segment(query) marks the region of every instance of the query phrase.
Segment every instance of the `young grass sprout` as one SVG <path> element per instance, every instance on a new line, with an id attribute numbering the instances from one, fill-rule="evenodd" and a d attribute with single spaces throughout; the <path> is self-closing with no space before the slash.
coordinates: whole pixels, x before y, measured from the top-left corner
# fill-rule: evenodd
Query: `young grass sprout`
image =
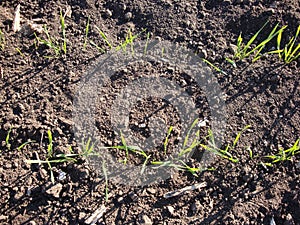
<path id="1" fill-rule="evenodd" d="M 88 17 L 87 24 L 85 30 L 85 39 L 84 40 L 83 49 L 86 49 L 87 44 L 88 40 L 89 29 L 90 25 L 90 17 Z"/>
<path id="2" fill-rule="evenodd" d="M 269 34 L 267 38 L 260 42 L 255 46 L 253 46 L 253 45 L 256 40 L 258 36 L 268 23 L 268 20 L 250 39 L 247 43 L 242 42 L 244 41 L 243 40 L 241 32 L 237 40 L 237 47 L 233 57 L 233 59 L 227 58 L 225 59 L 229 62 L 234 66 L 235 66 L 235 60 L 242 60 L 251 56 L 252 56 L 252 62 L 254 62 L 259 59 L 262 55 L 262 51 L 265 47 L 272 39 L 283 31 L 286 27 L 286 26 L 283 27 L 278 30 L 278 23 Z"/>
<path id="3" fill-rule="evenodd" d="M 5 144 L 9 151 L 11 149 L 11 145 L 9 141 L 11 132 L 12 131 L 12 127 L 11 126 L 6 136 L 5 140 Z"/>
<path id="4" fill-rule="evenodd" d="M 297 30 L 295 36 L 292 37 L 287 44 L 284 45 L 283 49 L 281 49 L 282 34 L 285 27 L 286 28 L 288 26 L 284 26 L 283 29 L 281 29 L 277 37 L 277 50 L 269 52 L 271 54 L 278 54 L 278 55 L 281 60 L 282 58 L 284 62 L 288 64 L 297 59 L 300 55 L 300 43 L 298 43 L 297 47 L 295 44 L 300 32 L 300 25 L 299 25 Z"/>
<path id="5" fill-rule="evenodd" d="M 1 29 L 0 30 L 0 50 L 3 51 L 4 51 L 5 45 L 5 38 L 3 33 Z"/>
<path id="6" fill-rule="evenodd" d="M 65 19 L 65 14 L 64 16 L 61 10 L 60 13 L 60 20 L 62 35 L 63 40 L 62 47 L 61 47 L 65 55 L 67 52 L 67 43 L 66 34 Z"/>
<path id="7" fill-rule="evenodd" d="M 200 146 L 204 148 L 204 149 L 212 152 L 218 156 L 219 156 L 228 160 L 234 163 L 236 163 L 239 161 L 238 158 L 234 157 L 231 153 L 235 148 L 239 140 L 242 133 L 246 130 L 250 128 L 250 125 L 248 125 L 244 127 L 243 130 L 238 133 L 235 139 L 232 144 L 227 144 L 225 148 L 223 149 L 217 147 L 215 141 L 214 135 L 210 129 L 209 134 L 208 136 L 210 140 L 208 145 L 204 144 L 200 144 Z"/>
<path id="8" fill-rule="evenodd" d="M 46 25 L 44 27 L 44 32 L 46 36 L 46 38 L 44 39 L 37 36 L 35 32 L 35 36 L 38 44 L 42 44 L 45 45 L 51 49 L 54 53 L 53 55 L 47 56 L 45 57 L 48 58 L 57 57 L 61 55 L 62 53 L 65 54 L 67 53 L 67 44 L 66 31 L 65 18 L 65 14 L 64 16 L 61 10 L 60 13 L 60 24 L 62 35 L 62 42 L 53 37 L 50 36 L 49 31 Z"/>
<path id="9" fill-rule="evenodd" d="M 287 149 L 279 148 L 279 152 L 277 154 L 273 155 L 268 155 L 263 158 L 267 159 L 269 161 L 271 160 L 271 162 L 268 162 L 262 164 L 272 167 L 270 166 L 273 166 L 273 164 L 292 160 L 292 158 L 296 155 L 300 153 L 300 137 L 294 144 L 291 148 Z"/>

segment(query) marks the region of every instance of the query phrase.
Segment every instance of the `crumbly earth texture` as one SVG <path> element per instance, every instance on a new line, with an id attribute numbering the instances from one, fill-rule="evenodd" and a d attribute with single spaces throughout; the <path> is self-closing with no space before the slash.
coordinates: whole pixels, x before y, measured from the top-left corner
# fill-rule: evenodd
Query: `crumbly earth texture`
<path id="1" fill-rule="evenodd" d="M 236 62 L 236 68 L 224 59 L 233 55 L 237 38 L 241 32 L 246 43 L 267 21 L 269 21 L 256 40 L 261 42 L 278 22 L 280 26 L 287 25 L 282 38 L 286 44 L 295 33 L 300 22 L 300 2 L 295 0 L 224 0 L 185 1 L 165 0 L 125 0 L 115 1 L 111 0 L 23 1 L 0 1 L 0 25 L 1 31 L 0 48 L 0 184 L 0 224 L 85 224 L 87 219 L 104 204 L 107 210 L 96 223 L 103 224 L 224 224 L 232 225 L 249 224 L 281 224 L 289 225 L 300 224 L 300 172 L 299 155 L 295 155 L 291 160 L 277 163 L 272 167 L 262 166 L 263 156 L 275 154 L 282 148 L 289 149 L 300 136 L 300 113 L 299 58 L 287 65 L 276 55 L 265 55 L 255 62 L 248 58 Z M 218 156 L 210 166 L 215 169 L 204 171 L 196 176 L 179 170 L 166 180 L 142 187 L 133 187 L 108 181 L 106 201 L 104 177 L 81 156 L 76 162 L 53 163 L 52 167 L 55 183 L 51 182 L 51 174 L 47 164 L 27 164 L 25 160 L 46 159 L 49 145 L 48 129 L 53 135 L 53 154 L 70 153 L 70 146 L 75 154 L 82 152 L 82 145 L 74 138 L 73 104 L 81 79 L 105 52 L 109 51 L 109 45 L 101 35 L 97 27 L 104 33 L 112 46 L 117 46 L 129 36 L 129 28 L 133 35 L 140 34 L 136 40 L 166 40 L 187 48 L 205 58 L 225 72 L 212 71 L 224 93 L 227 113 L 226 133 L 223 145 L 233 142 L 238 132 L 248 125 L 252 125 L 241 136 L 232 154 L 240 160 L 235 163 Z M 98 135 L 105 146 L 121 145 L 120 137 L 111 129 L 109 109 L 119 91 L 129 83 L 134 76 L 142 76 L 150 72 L 167 77 L 186 90 L 191 89 L 190 96 L 195 102 L 200 119 L 209 118 L 209 108 L 202 92 L 193 86 L 193 81 L 182 72 L 161 63 L 152 62 L 131 65 L 118 71 L 110 83 L 105 86 L 96 110 L 96 124 L 99 130 Z M 143 118 L 154 117 L 158 118 L 175 127 L 169 141 L 168 152 L 177 145 L 176 135 L 180 130 L 180 120 L 175 108 L 160 99 L 150 98 L 139 102 L 131 109 L 129 123 L 138 138 L 149 137 L 150 118 L 145 125 Z M 53 49 L 38 41 L 34 33 L 41 39 L 47 39 L 43 24 L 47 27 L 50 37 L 61 47 L 63 39 L 59 17 L 69 10 L 65 17 L 66 53 L 62 51 L 56 57 Z M 163 197 L 165 193 L 206 181 L 206 186 L 169 199 Z M 20 2 L 21 30 L 17 32 L 12 31 L 15 9 Z M 162 153 L 165 136 L 163 136 L 160 145 L 152 151 L 152 156 L 161 161 L 164 157 Z M 130 154 L 128 161 L 139 165 L 143 163 L 143 157 Z M 116 149 L 111 152 L 117 159 L 124 159 L 125 153 Z M 199 154 L 188 162 L 191 167 L 197 165 Z M 270 50 L 278 44 L 275 39 L 265 47 Z M 209 129 L 204 127 L 200 133 L 205 135 Z M 90 24 L 87 36 L 86 29 L 88 19 Z M 251 158 L 249 148 L 253 154 Z"/>

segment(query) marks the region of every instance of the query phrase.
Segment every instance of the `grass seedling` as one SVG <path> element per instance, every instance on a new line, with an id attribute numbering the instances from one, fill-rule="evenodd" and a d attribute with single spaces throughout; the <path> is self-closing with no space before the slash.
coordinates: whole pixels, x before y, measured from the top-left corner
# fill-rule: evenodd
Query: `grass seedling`
<path id="1" fill-rule="evenodd" d="M 90 17 L 88 17 L 87 24 L 85 30 L 85 38 L 83 46 L 83 49 L 86 49 L 88 38 L 90 23 Z"/>
<path id="2" fill-rule="evenodd" d="M 149 42 L 150 37 L 150 33 L 148 32 L 146 36 L 147 37 L 144 49 L 144 54 L 146 54 Z"/>
<path id="3" fill-rule="evenodd" d="M 11 149 L 11 145 L 9 141 L 11 132 L 12 131 L 12 127 L 11 127 L 8 132 L 6 136 L 5 141 L 6 146 L 8 149 L 9 151 Z"/>
<path id="4" fill-rule="evenodd" d="M 169 139 L 169 137 L 173 129 L 173 126 L 170 126 L 168 130 L 167 135 L 166 137 L 163 145 L 164 149 L 164 153 L 166 156 L 167 151 L 167 147 Z"/>
<path id="5" fill-rule="evenodd" d="M 47 164 L 50 172 L 50 179 L 53 184 L 54 184 L 55 181 L 53 172 L 52 167 L 52 163 L 57 163 L 68 162 L 72 161 L 73 162 L 77 160 L 73 157 L 80 156 L 77 154 L 60 154 L 54 155 L 53 152 L 53 142 L 52 133 L 49 129 L 47 133 L 48 134 L 48 138 L 47 153 L 46 160 L 26 160 L 25 162 L 30 164 L 34 163 L 39 164 L 43 163 Z"/>
<path id="6" fill-rule="evenodd" d="M 46 34 L 46 38 L 44 39 L 41 38 L 36 35 L 36 32 L 35 35 L 38 45 L 40 43 L 47 46 L 48 47 L 54 52 L 54 55 L 52 56 L 46 56 L 46 58 L 58 57 L 59 55 L 68 53 L 67 52 L 67 44 L 66 31 L 65 18 L 65 14 L 64 16 L 61 10 L 60 13 L 60 24 L 62 35 L 62 43 L 56 39 L 50 36 L 49 31 L 46 25 L 42 28 L 44 28 L 44 33 Z"/>
<path id="7" fill-rule="evenodd" d="M 300 139 L 298 139 L 291 148 L 287 149 L 280 148 L 278 153 L 274 155 L 268 155 L 263 158 L 266 158 L 267 160 L 271 160 L 271 162 L 263 163 L 268 166 L 272 166 L 273 164 L 292 160 L 292 158 L 296 155 L 300 153 Z"/>
<path id="8" fill-rule="evenodd" d="M 146 29 L 144 29 L 139 33 L 135 35 L 133 35 L 130 29 L 129 29 L 124 41 L 118 46 L 116 47 L 116 51 L 118 51 L 122 49 L 125 53 L 126 51 L 127 44 L 128 45 L 130 45 L 132 54 L 134 54 L 133 43 L 136 38 L 142 33 L 146 31 Z"/>
<path id="9" fill-rule="evenodd" d="M 61 52 L 61 48 L 60 46 L 55 39 L 51 37 L 48 30 L 46 24 L 44 27 L 44 31 L 46 35 L 46 39 L 43 39 L 39 37 L 35 34 L 36 39 L 38 44 L 40 43 L 45 45 L 51 49 L 54 53 L 54 57 L 58 57 L 59 56 Z M 46 56 L 47 58 L 51 58 L 51 56 Z"/>
<path id="10" fill-rule="evenodd" d="M 299 25 L 295 35 L 289 41 L 284 47 L 282 50 L 281 48 L 282 34 L 284 29 L 281 29 L 277 37 L 277 50 L 269 52 L 270 54 L 274 53 L 278 54 L 279 58 L 284 60 L 284 62 L 288 64 L 289 63 L 297 59 L 300 55 L 300 42 L 295 48 L 295 44 L 300 32 L 300 25 Z M 286 27 L 285 25 L 284 28 Z"/>
<path id="11" fill-rule="evenodd" d="M 247 43 L 242 42 L 244 41 L 243 40 L 241 32 L 237 40 L 237 48 L 232 59 L 227 58 L 226 60 L 230 62 L 231 64 L 235 65 L 235 60 L 242 60 L 249 57 L 253 55 L 252 63 L 253 62 L 254 62 L 260 58 L 261 57 L 261 53 L 264 48 L 266 45 L 268 43 L 277 35 L 283 31 L 286 27 L 287 26 L 282 27 L 281 29 L 277 30 L 278 26 L 278 23 L 269 34 L 268 37 L 259 43 L 254 47 L 252 47 L 252 46 L 254 42 L 257 38 L 258 36 L 268 23 L 268 20 L 250 39 Z"/>
<path id="12" fill-rule="evenodd" d="M 100 35 L 103 39 L 106 44 L 107 44 L 110 49 L 114 48 L 113 47 L 109 40 L 108 39 L 104 32 L 103 32 L 96 26 L 95 26 L 98 31 Z"/>
<path id="13" fill-rule="evenodd" d="M 120 136 L 121 134 L 121 140 L 122 144 L 124 147 L 125 153 L 125 157 L 123 161 L 122 161 L 125 165 L 127 163 L 128 157 L 128 149 L 125 138 L 124 137 L 121 131 Z"/>
<path id="14" fill-rule="evenodd" d="M 216 66 L 212 63 L 206 59 L 202 58 L 201 59 L 201 60 L 210 66 L 215 70 L 218 72 L 223 73 L 221 74 L 227 75 L 227 73 L 219 68 L 219 67 Z"/>
<path id="15" fill-rule="evenodd" d="M 102 162 L 102 171 L 104 175 L 105 183 L 105 199 L 107 203 L 108 201 L 108 178 L 107 171 L 104 159 Z"/>
<path id="16" fill-rule="evenodd" d="M 127 164 L 129 157 L 130 152 L 134 153 L 134 154 L 142 156 L 144 159 L 141 171 L 140 173 L 143 174 L 143 173 L 146 168 L 146 166 L 151 156 L 152 155 L 147 155 L 147 153 L 143 150 L 137 146 L 131 146 L 127 145 L 125 138 L 122 133 L 123 132 L 120 132 L 121 140 L 122 145 L 113 146 L 109 147 L 99 147 L 99 149 L 114 149 L 118 150 L 125 151 L 125 157 L 124 159 L 119 161 L 120 163 Z"/>
<path id="17" fill-rule="evenodd" d="M 62 14 L 62 11 L 60 11 L 60 20 L 62 35 L 63 41 L 62 45 L 62 49 L 65 55 L 67 52 L 67 43 L 66 34 L 65 19 L 65 15 Z"/>
<path id="18" fill-rule="evenodd" d="M 25 56 L 21 51 L 19 48 L 15 48 L 15 49 L 22 57 L 26 57 Z"/>
<path id="19" fill-rule="evenodd" d="M 34 143 L 36 141 L 28 141 L 20 145 L 17 149 L 19 151 L 27 145 L 31 143 Z"/>
<path id="20" fill-rule="evenodd" d="M 235 139 L 232 144 L 227 144 L 227 146 L 223 149 L 217 147 L 215 143 L 214 135 L 210 129 L 209 131 L 209 135 L 206 137 L 209 137 L 209 143 L 208 145 L 202 144 L 199 145 L 205 149 L 205 150 L 213 152 L 213 153 L 234 163 L 237 163 L 239 160 L 232 155 L 231 152 L 232 151 L 234 150 L 239 140 L 242 133 L 249 128 L 250 128 L 250 124 L 243 129 L 243 130 L 238 133 Z"/>
<path id="21" fill-rule="evenodd" d="M 189 172 L 195 176 L 202 170 L 201 168 L 191 167 L 186 164 L 182 159 L 183 156 L 192 152 L 196 147 L 200 145 L 199 137 L 200 133 L 199 130 L 197 130 L 191 144 L 187 143 L 191 140 L 190 139 L 192 132 L 192 130 L 195 128 L 199 121 L 199 119 L 195 119 L 189 129 L 185 137 L 183 142 L 182 147 L 178 155 L 174 159 L 167 161 L 161 162 L 163 161 L 152 161 L 151 164 L 154 165 L 159 165 L 156 168 L 168 166 L 166 167 L 172 167 L 176 169 L 181 171 L 185 171 Z M 164 142 L 164 147 L 165 153 L 166 155 L 166 149 L 165 151 L 168 141 L 168 137 L 171 132 L 173 128 L 168 130 L 167 136 Z"/>
<path id="22" fill-rule="evenodd" d="M 5 38 L 3 33 L 1 29 L 0 30 L 0 47 L 1 51 L 4 51 L 5 45 Z"/>

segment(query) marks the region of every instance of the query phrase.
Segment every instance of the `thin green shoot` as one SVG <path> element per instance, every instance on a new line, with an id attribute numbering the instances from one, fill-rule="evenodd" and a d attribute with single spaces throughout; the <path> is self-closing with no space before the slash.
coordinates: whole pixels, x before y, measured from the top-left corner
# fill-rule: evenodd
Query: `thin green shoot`
<path id="1" fill-rule="evenodd" d="M 173 129 L 173 126 L 170 126 L 168 130 L 167 135 L 163 144 L 164 149 L 164 153 L 166 156 L 167 151 L 167 147 L 169 140 L 170 135 Z"/>
<path id="2" fill-rule="evenodd" d="M 140 36 L 140 34 L 146 31 L 146 29 L 144 29 L 139 33 L 135 35 L 133 35 L 130 29 L 129 29 L 125 38 L 125 39 L 120 45 L 116 47 L 116 51 L 118 51 L 122 49 L 125 53 L 126 51 L 127 44 L 128 45 L 130 45 L 132 54 L 134 54 L 133 44 L 135 39 Z"/>
<path id="3" fill-rule="evenodd" d="M 125 155 L 126 153 L 124 160 L 122 161 L 125 165 L 127 163 L 128 159 L 128 149 L 125 138 L 124 137 L 122 133 L 123 132 L 120 132 L 121 140 L 121 142 L 125 149 Z"/>
<path id="4" fill-rule="evenodd" d="M 105 199 L 107 203 L 108 201 L 108 179 L 107 170 L 104 159 L 102 162 L 102 170 L 104 175 L 105 183 Z"/>
<path id="5" fill-rule="evenodd" d="M 193 122 L 188 131 L 186 135 L 183 143 L 183 147 L 182 148 L 184 149 L 188 143 L 189 137 L 190 139 L 190 134 L 193 129 L 198 123 L 199 119 L 197 117 Z"/>
<path id="6" fill-rule="evenodd" d="M 34 143 L 36 141 L 28 141 L 20 145 L 17 149 L 19 151 L 27 145 L 31 143 Z"/>
<path id="7" fill-rule="evenodd" d="M 105 50 L 96 44 L 94 41 L 91 40 L 89 41 L 92 46 L 96 47 L 97 50 L 101 53 L 105 53 Z"/>
<path id="8" fill-rule="evenodd" d="M 233 64 L 231 65 L 235 68 L 237 68 L 237 66 L 234 60 L 231 59 L 226 57 L 225 60 L 229 62 L 231 64 Z"/>
<path id="9" fill-rule="evenodd" d="M 46 25 L 43 27 L 47 38 L 45 39 L 43 39 L 37 36 L 36 33 L 34 33 L 36 38 L 37 42 L 45 45 L 54 51 L 55 54 L 54 57 L 58 57 L 56 56 L 60 55 L 61 49 L 60 47 L 56 42 L 50 35 Z M 45 56 L 49 58 L 52 56 Z"/>
<path id="10" fill-rule="evenodd" d="M 19 48 L 15 48 L 15 49 L 22 57 L 26 57 L 25 56 L 21 51 Z"/>
<path id="11" fill-rule="evenodd" d="M 254 158 L 252 148 L 251 150 L 250 146 L 248 146 L 247 149 L 248 150 L 250 159 L 253 159 Z"/>
<path id="12" fill-rule="evenodd" d="M 292 158 L 296 155 L 300 153 L 300 137 L 294 144 L 291 148 L 287 149 L 279 148 L 279 152 L 277 154 L 273 155 L 268 155 L 263 158 L 267 158 L 265 159 L 270 160 L 272 161 L 268 163 L 265 163 L 265 165 L 270 166 L 274 165 L 273 164 L 292 160 Z"/>
<path id="13" fill-rule="evenodd" d="M 5 45 L 5 37 L 1 29 L 0 30 L 0 47 L 1 51 L 4 51 Z"/>
<path id="14" fill-rule="evenodd" d="M 53 153 L 53 139 L 51 130 L 48 130 L 47 135 L 48 133 L 48 138 L 47 153 L 47 157 L 50 158 L 52 157 Z"/>
<path id="15" fill-rule="evenodd" d="M 150 33 L 148 32 L 146 36 L 147 37 L 144 49 L 144 54 L 146 54 L 149 42 L 150 37 Z"/>
<path id="16" fill-rule="evenodd" d="M 103 32 L 96 26 L 95 26 L 101 36 L 110 49 L 114 48 L 113 47 L 109 40 L 108 39 L 104 32 Z"/>
<path id="17" fill-rule="evenodd" d="M 10 128 L 6 136 L 5 141 L 6 146 L 8 149 L 9 151 L 11 149 L 11 145 L 9 141 L 11 132 L 13 127 L 10 127 Z"/>
<path id="18" fill-rule="evenodd" d="M 162 46 L 161 55 L 163 58 L 164 56 L 165 48 L 163 47 Z"/>
<path id="19" fill-rule="evenodd" d="M 206 150 L 212 152 L 217 155 L 234 163 L 236 163 L 239 161 L 238 158 L 234 157 L 231 153 L 235 148 L 239 140 L 242 133 L 246 130 L 250 128 L 250 125 L 248 125 L 244 127 L 243 130 L 238 133 L 235 139 L 232 144 L 227 144 L 225 148 L 223 149 L 217 147 L 215 142 L 214 135 L 210 129 L 209 132 L 208 137 L 210 138 L 209 143 L 208 145 L 204 144 L 201 143 L 200 146 L 204 148 Z"/>
<path id="20" fill-rule="evenodd" d="M 218 72 L 223 73 L 221 74 L 227 75 L 227 73 L 218 67 L 216 66 L 212 63 L 206 59 L 202 58 L 201 59 L 201 60 L 210 66 L 215 70 Z"/>
<path id="21" fill-rule="evenodd" d="M 262 50 L 265 48 L 266 44 L 270 42 L 273 38 L 282 32 L 286 27 L 286 26 L 283 27 L 278 30 L 277 29 L 279 24 L 277 24 L 269 34 L 268 37 L 254 47 L 251 47 L 254 42 L 257 38 L 258 36 L 268 23 L 268 20 L 250 39 L 247 43 L 242 42 L 244 41 L 243 40 L 241 32 L 237 40 L 237 49 L 233 57 L 233 62 L 235 59 L 242 60 L 249 57 L 253 55 L 252 63 L 253 62 L 254 62 L 260 58 Z"/>
<path id="22" fill-rule="evenodd" d="M 298 43 L 297 47 L 294 48 L 295 43 L 300 31 L 300 25 L 299 25 L 297 30 L 295 36 L 291 38 L 289 42 L 284 48 L 283 55 L 284 53 L 284 61 L 287 63 L 289 63 L 297 59 L 300 55 L 300 43 Z"/>
<path id="23" fill-rule="evenodd" d="M 297 59 L 300 55 L 300 42 L 295 48 L 295 44 L 300 32 L 300 25 L 299 25 L 297 30 L 295 36 L 292 37 L 287 44 L 286 43 L 283 49 L 281 49 L 282 34 L 284 29 L 281 30 L 277 37 L 277 50 L 275 50 L 268 53 L 272 54 L 278 54 L 279 58 L 284 60 L 284 62 L 288 64 Z M 288 26 L 284 26 L 285 29 Z"/>
<path id="24" fill-rule="evenodd" d="M 62 35 L 63 38 L 62 49 L 65 55 L 67 52 L 67 43 L 66 34 L 65 19 L 65 15 L 62 14 L 62 11 L 60 11 L 60 20 Z"/>
<path id="25" fill-rule="evenodd" d="M 83 46 L 83 49 L 86 49 L 88 38 L 90 23 L 90 17 L 88 17 L 87 24 L 85 30 L 85 38 Z"/>

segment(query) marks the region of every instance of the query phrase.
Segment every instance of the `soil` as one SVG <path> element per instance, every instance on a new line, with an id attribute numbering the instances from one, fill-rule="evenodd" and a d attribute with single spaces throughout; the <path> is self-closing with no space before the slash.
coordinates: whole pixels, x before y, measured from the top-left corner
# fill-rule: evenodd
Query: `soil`
<path id="1" fill-rule="evenodd" d="M 279 163 L 271 167 L 265 167 L 260 164 L 263 156 L 277 153 L 279 148 L 289 149 L 300 136 L 300 113 L 299 58 L 287 65 L 275 55 L 265 55 L 253 64 L 249 58 L 238 62 L 236 69 L 224 59 L 233 54 L 233 47 L 240 33 L 248 40 L 269 20 L 259 38 L 265 37 L 277 23 L 288 26 L 284 33 L 283 41 L 287 42 L 296 32 L 300 19 L 300 2 L 293 0 L 273 1 L 243 0 L 231 0 L 177 1 L 173 0 L 113 1 L 70 0 L 64 1 L 12 1 L 0 1 L 0 27 L 6 41 L 0 56 L 1 63 L 0 96 L 1 107 L 0 128 L 1 151 L 0 156 L 0 224 L 85 224 L 87 218 L 103 205 L 108 209 L 96 224 L 271 224 L 300 225 L 300 172 L 299 155 L 295 155 L 292 160 Z M 53 137 L 53 147 L 55 154 L 68 153 L 70 145 L 75 153 L 80 152 L 80 145 L 74 136 L 73 103 L 81 80 L 104 53 L 90 44 L 84 49 L 86 23 L 89 18 L 91 24 L 88 38 L 108 52 L 109 47 L 99 34 L 95 26 L 102 30 L 115 47 L 125 38 L 129 28 L 133 34 L 141 33 L 137 40 L 146 40 L 148 31 L 151 39 L 160 41 L 165 40 L 190 49 L 222 69 L 225 73 L 213 72 L 225 96 L 227 116 L 225 145 L 233 141 L 237 133 L 247 125 L 252 125 L 241 136 L 234 154 L 240 161 L 236 164 L 218 156 L 211 165 L 215 170 L 201 172 L 198 177 L 186 172 L 175 172 L 166 180 L 141 187 L 133 187 L 112 182 L 108 182 L 108 201 L 105 200 L 105 180 L 84 158 L 74 162 L 53 164 L 55 183 L 51 183 L 48 164 L 27 164 L 25 160 L 46 158 L 48 142 L 47 130 L 51 130 Z M 148 64 L 130 65 L 126 70 L 120 69 L 105 88 L 102 100 L 98 102 L 96 122 L 101 142 L 107 146 L 120 144 L 120 138 L 111 128 L 108 109 L 119 91 L 131 81 L 136 74 L 158 73 L 177 82 L 180 87 L 191 90 L 190 95 L 195 102 L 200 119 L 210 118 L 209 108 L 203 94 L 182 71 L 168 69 L 168 64 Z M 181 128 L 176 109 L 161 99 L 149 98 L 137 103 L 131 110 L 129 123 L 137 138 L 149 137 L 150 120 L 142 127 L 143 118 L 154 116 L 175 127 L 170 139 L 169 149 L 177 144 L 176 137 Z M 71 16 L 65 18 L 67 43 L 67 53 L 50 59 L 44 56 L 53 55 L 53 51 L 43 44 L 38 45 L 33 31 L 27 27 L 16 33 L 12 31 L 14 12 L 19 3 L 22 27 L 27 20 L 37 24 L 47 25 L 51 36 L 61 41 L 60 22 L 60 9 L 64 12 L 70 6 Z M 169 199 L 164 199 L 163 194 L 205 181 L 207 186 Z M 162 159 L 163 140 L 152 152 L 158 159 Z M 114 155 L 121 160 L 125 155 L 116 150 Z M 141 158 L 129 158 L 136 164 L 142 164 Z M 33 141 L 21 149 L 17 148 L 27 141 Z M 256 157 L 250 159 L 248 146 Z M 189 165 L 197 164 L 197 154 Z M 267 47 L 276 46 L 276 40 Z M 7 146 L 6 136 L 10 132 Z M 45 34 L 37 35 L 45 38 Z M 200 132 L 206 133 L 208 128 Z"/>

